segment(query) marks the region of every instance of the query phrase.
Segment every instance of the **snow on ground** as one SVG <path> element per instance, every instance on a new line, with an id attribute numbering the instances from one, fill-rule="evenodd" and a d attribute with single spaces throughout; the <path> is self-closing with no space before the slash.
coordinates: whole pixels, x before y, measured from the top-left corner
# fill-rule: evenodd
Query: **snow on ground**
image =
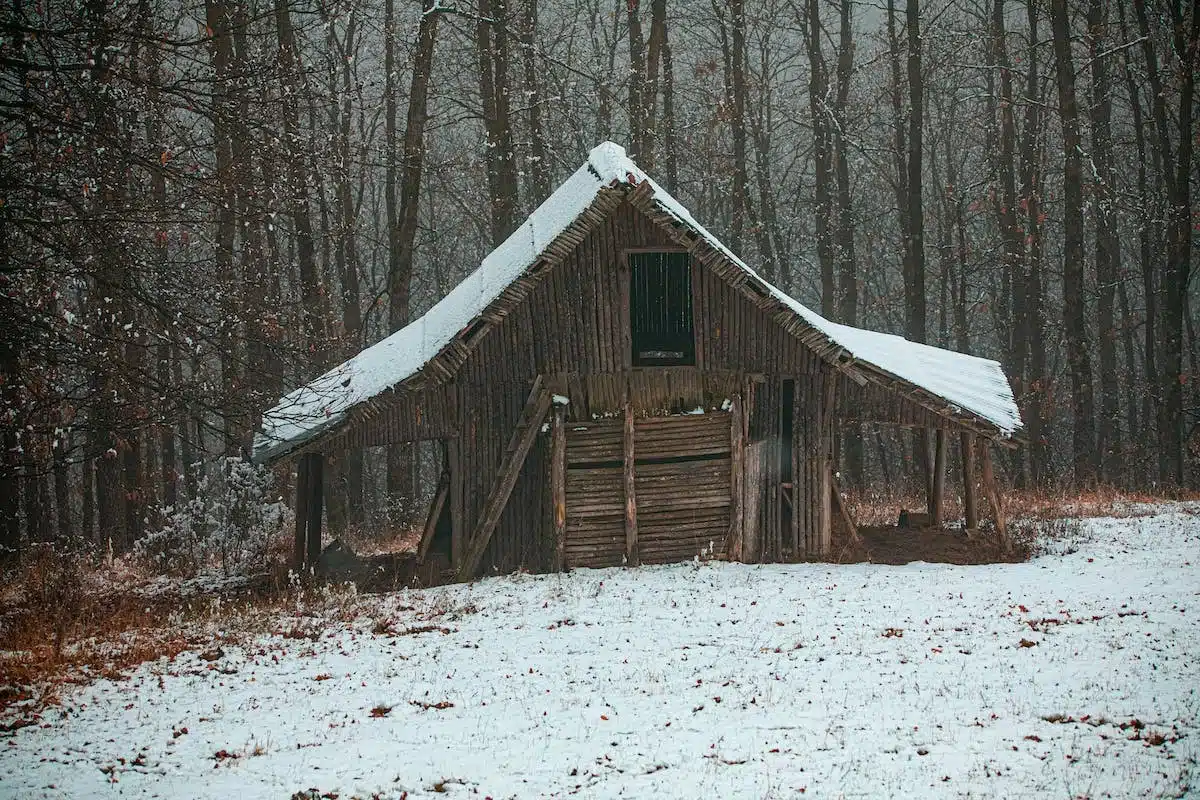
<path id="1" fill-rule="evenodd" d="M 1078 551 L 1021 564 L 879 566 L 694 564 L 511 577 L 359 600 L 369 614 L 290 621 L 241 645 L 145 665 L 127 681 L 97 683 L 71 696 L 42 723 L 0 738 L 0 797 L 287 798 L 313 787 L 331 797 L 529 797 L 577 794 L 584 797 L 1092 797 L 1183 796 L 1200 788 L 1200 506 L 1170 506 L 1149 517 L 1086 521 Z M 299 633 L 320 623 L 316 640 Z"/>

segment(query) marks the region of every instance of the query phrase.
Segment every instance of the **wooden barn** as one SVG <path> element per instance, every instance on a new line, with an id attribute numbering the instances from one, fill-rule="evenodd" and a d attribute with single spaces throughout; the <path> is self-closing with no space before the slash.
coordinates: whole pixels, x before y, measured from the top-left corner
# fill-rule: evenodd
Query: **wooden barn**
<path id="1" fill-rule="evenodd" d="M 353 448 L 432 439 L 444 442 L 446 470 L 428 516 L 420 553 L 441 552 L 459 579 L 523 568 L 533 571 L 670 562 L 701 556 L 756 562 L 820 558 L 830 553 L 834 518 L 854 531 L 836 490 L 835 430 L 840 424 L 869 422 L 928 429 L 936 442 L 929 512 L 939 522 L 948 443 L 957 439 L 968 474 L 965 502 L 968 528 L 977 525 L 975 486 L 983 485 L 1002 529 L 988 445 L 1009 442 L 1021 423 L 1011 390 L 999 363 L 829 322 L 759 277 L 613 143 L 603 143 L 482 265 L 422 317 L 286 397 L 266 413 L 254 447 L 259 463 L 297 456 L 297 556 L 315 560 L 321 543 L 322 471 L 325 455 Z"/>

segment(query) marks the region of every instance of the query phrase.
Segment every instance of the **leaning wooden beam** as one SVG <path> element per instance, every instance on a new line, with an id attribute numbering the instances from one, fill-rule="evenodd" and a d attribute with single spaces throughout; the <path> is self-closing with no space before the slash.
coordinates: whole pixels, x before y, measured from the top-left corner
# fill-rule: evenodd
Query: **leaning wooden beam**
<path id="1" fill-rule="evenodd" d="M 857 528 L 850 514 L 849 509 L 841 493 L 841 488 L 836 475 L 832 474 L 832 465 L 830 465 L 830 476 L 829 481 L 832 491 L 832 500 L 838 511 L 848 531 L 849 536 L 852 541 L 857 544 L 861 544 L 861 539 L 858 533 Z"/>
<path id="2" fill-rule="evenodd" d="M 628 566 L 637 566 L 640 562 L 638 543 L 637 512 L 636 492 L 635 488 L 634 419 L 631 400 L 627 397 L 624 404 L 623 447 L 624 527 L 625 531 L 625 561 Z"/>
<path id="3" fill-rule="evenodd" d="M 554 532 L 554 571 L 561 572 L 565 569 L 566 508 L 565 488 L 566 482 L 566 433 L 565 429 L 566 407 L 557 403 L 554 408 L 551 436 L 551 491 Z"/>
<path id="4" fill-rule="evenodd" d="M 466 547 L 464 558 L 457 571 L 457 580 L 466 580 L 474 575 L 493 534 L 542 421 L 550 405 L 551 397 L 540 374 L 535 380 L 532 389 L 501 460 L 492 488 L 484 504 L 479 521 Z"/>
<path id="5" fill-rule="evenodd" d="M 943 520 L 947 450 L 947 439 L 945 430 L 940 428 L 935 431 L 935 450 L 933 462 L 933 472 L 931 486 L 931 493 L 928 504 L 931 524 L 935 527 L 941 527 Z"/>
<path id="6" fill-rule="evenodd" d="M 435 535 L 437 526 L 448 497 L 450 483 L 448 470 L 442 472 L 436 491 L 428 512 L 422 532 L 422 536 L 417 551 L 418 561 L 424 562 Z"/>
<path id="7" fill-rule="evenodd" d="M 983 484 L 992 510 L 997 537 L 1004 553 L 1011 552 L 1011 543 L 1007 534 L 1006 523 L 995 478 L 990 449 L 990 442 L 984 439 L 981 456 Z"/>
<path id="8" fill-rule="evenodd" d="M 978 528 L 977 480 L 976 475 L 975 438 L 972 433 L 964 431 L 960 438 L 960 450 L 963 473 L 964 524 L 968 536 Z"/>

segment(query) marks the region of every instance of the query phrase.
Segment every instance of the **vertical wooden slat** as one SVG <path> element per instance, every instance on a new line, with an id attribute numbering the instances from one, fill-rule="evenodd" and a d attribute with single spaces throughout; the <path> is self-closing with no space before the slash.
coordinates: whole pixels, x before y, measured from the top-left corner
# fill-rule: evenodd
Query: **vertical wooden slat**
<path id="1" fill-rule="evenodd" d="M 942 428 L 938 428 L 935 433 L 935 450 L 933 468 L 932 491 L 928 501 L 931 524 L 935 527 L 940 527 L 943 522 L 943 517 L 947 447 L 946 431 Z"/>
<path id="2" fill-rule="evenodd" d="M 960 450 L 963 474 L 964 520 L 965 527 L 968 532 L 973 531 L 978 528 L 977 482 L 976 474 L 975 437 L 971 432 L 962 432 L 960 436 Z"/>
<path id="3" fill-rule="evenodd" d="M 321 553 L 322 541 L 323 489 L 324 455 L 320 453 L 310 454 L 309 483 L 310 495 L 308 503 L 307 546 L 307 563 L 310 567 L 317 565 Z"/>
<path id="4" fill-rule="evenodd" d="M 742 533 L 743 545 L 741 558 L 747 563 L 758 563 L 762 556 L 760 543 L 761 529 L 759 514 L 763 493 L 762 481 L 765 443 L 760 441 L 747 445 L 744 461 L 745 468 L 744 495 L 744 521 Z"/>
<path id="5" fill-rule="evenodd" d="M 744 439 L 744 418 L 742 397 L 739 392 L 732 399 L 731 408 L 730 493 L 730 527 L 725 550 L 728 560 L 740 562 L 743 545 L 742 538 L 742 510 L 744 459 L 743 445 Z"/>
<path id="6" fill-rule="evenodd" d="M 790 528 L 787 541 L 783 544 L 789 551 L 792 559 L 798 558 L 806 548 L 805 539 L 811 529 L 807 517 L 811 510 L 810 504 L 811 496 L 807 490 L 807 481 L 809 458 L 808 447 L 810 443 L 807 430 L 808 416 L 813 410 L 812 405 L 805 402 L 811 390 L 811 382 L 793 379 L 793 389 L 790 409 L 783 405 L 782 382 L 780 388 L 780 421 L 779 426 L 781 441 L 784 428 L 782 415 L 791 414 L 792 422 L 790 454 L 791 488 Z"/>
<path id="7" fill-rule="evenodd" d="M 819 417 L 821 428 L 819 435 L 820 445 L 820 459 L 818 463 L 819 488 L 818 495 L 820 502 L 817 524 L 818 538 L 818 554 L 827 557 L 832 547 L 832 462 L 834 407 L 836 400 L 836 382 L 834 374 L 830 368 L 823 368 L 820 373 L 822 378 L 822 398 Z"/>
<path id="8" fill-rule="evenodd" d="M 625 507 L 624 513 L 625 537 L 625 556 L 627 566 L 635 566 L 639 565 L 637 518 L 637 508 L 635 488 L 634 420 L 632 404 L 627 395 L 624 407 L 623 450 L 623 476 Z"/>
<path id="9" fill-rule="evenodd" d="M 466 522 L 464 514 L 464 468 L 460 438 L 456 435 L 447 442 L 447 459 L 450 472 L 450 493 L 449 498 L 451 513 L 451 567 L 457 571 L 462 561 L 463 553 L 464 530 Z"/>
<path id="10" fill-rule="evenodd" d="M 307 535 L 309 511 L 309 503 L 311 491 L 309 478 L 310 472 L 311 454 L 306 453 L 300 456 L 297 467 L 297 476 L 295 486 L 295 524 L 293 557 L 294 565 L 297 571 L 302 570 L 306 562 L 307 550 Z"/>
<path id="11" fill-rule="evenodd" d="M 551 456 L 551 496 L 554 536 L 554 544 L 553 571 L 562 572 L 565 568 L 566 512 L 566 498 L 565 494 L 566 482 L 566 406 L 556 404 L 553 409 Z"/>

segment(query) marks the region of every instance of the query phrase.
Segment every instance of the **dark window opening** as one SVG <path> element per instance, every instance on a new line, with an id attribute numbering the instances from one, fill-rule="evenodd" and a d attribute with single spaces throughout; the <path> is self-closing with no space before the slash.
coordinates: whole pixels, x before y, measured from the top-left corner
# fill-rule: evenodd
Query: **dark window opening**
<path id="1" fill-rule="evenodd" d="M 639 253 L 629 255 L 631 272 L 630 297 L 630 318 L 634 366 L 695 365 L 695 343 L 693 331 L 690 255 L 686 253 Z"/>

